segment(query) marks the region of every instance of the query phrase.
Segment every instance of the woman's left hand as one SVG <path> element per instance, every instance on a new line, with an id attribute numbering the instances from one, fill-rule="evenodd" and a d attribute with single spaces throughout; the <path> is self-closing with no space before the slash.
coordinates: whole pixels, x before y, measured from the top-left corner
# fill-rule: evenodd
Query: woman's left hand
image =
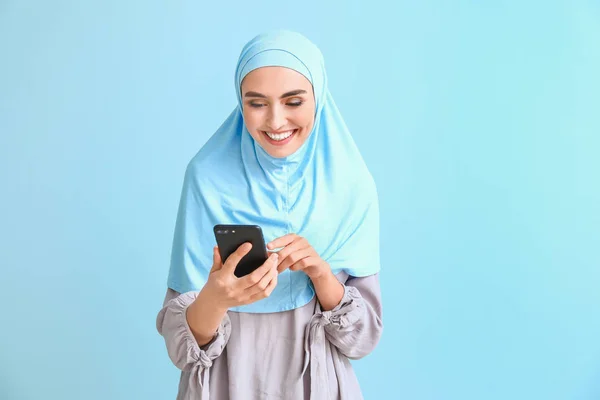
<path id="1" fill-rule="evenodd" d="M 319 278 L 331 271 L 329 264 L 323 260 L 305 238 L 292 233 L 285 235 L 274 240 L 267 244 L 267 248 L 270 250 L 283 247 L 278 253 L 278 272 L 280 273 L 288 268 L 293 271 L 304 271 L 309 277 L 312 280 Z"/>

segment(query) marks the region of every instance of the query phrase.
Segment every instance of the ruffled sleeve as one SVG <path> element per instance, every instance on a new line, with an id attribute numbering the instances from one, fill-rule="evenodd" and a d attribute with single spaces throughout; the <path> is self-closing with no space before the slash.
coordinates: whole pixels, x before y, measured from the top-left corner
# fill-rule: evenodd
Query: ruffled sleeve
<path id="1" fill-rule="evenodd" d="M 343 299 L 333 310 L 321 312 L 321 318 L 327 339 L 347 357 L 351 359 L 359 359 L 371 353 L 378 343 L 383 330 L 381 296 L 380 294 L 379 275 L 375 274 L 370 276 L 357 278 L 350 277 L 345 283 Z"/>
<path id="2" fill-rule="evenodd" d="M 212 365 L 213 360 L 220 356 L 227 343 L 231 333 L 231 321 L 226 313 L 212 340 L 204 346 L 199 346 L 188 325 L 186 315 L 187 309 L 196 299 L 198 292 L 188 292 L 181 294 L 170 289 L 167 293 L 163 307 L 158 314 L 156 324 L 158 332 L 164 337 L 169 357 L 176 367 L 183 371 L 190 372 L 190 379 L 189 386 L 192 391 L 196 390 L 202 393 L 202 398 L 208 397 L 209 370 Z"/>
<path id="3" fill-rule="evenodd" d="M 351 359 L 359 359 L 369 354 L 376 346 L 379 341 L 383 328 L 381 299 L 378 273 L 365 277 L 356 278 L 350 277 L 345 281 L 343 298 L 334 309 L 327 311 L 322 311 L 318 305 L 316 311 L 306 328 L 305 337 L 305 358 L 303 374 L 310 364 L 311 388 L 311 399 L 319 400 L 327 398 L 326 383 L 321 381 L 326 375 L 326 351 L 323 341 L 327 340 L 338 349 L 340 353 Z"/>

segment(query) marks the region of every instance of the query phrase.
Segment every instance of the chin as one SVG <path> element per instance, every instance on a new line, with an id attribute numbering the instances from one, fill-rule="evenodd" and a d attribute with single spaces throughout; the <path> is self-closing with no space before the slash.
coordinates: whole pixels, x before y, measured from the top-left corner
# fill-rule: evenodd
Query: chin
<path id="1" fill-rule="evenodd" d="M 289 149 L 275 149 L 263 146 L 263 147 L 267 153 L 271 156 L 275 158 L 284 158 L 294 153 L 297 149 L 296 147 Z"/>

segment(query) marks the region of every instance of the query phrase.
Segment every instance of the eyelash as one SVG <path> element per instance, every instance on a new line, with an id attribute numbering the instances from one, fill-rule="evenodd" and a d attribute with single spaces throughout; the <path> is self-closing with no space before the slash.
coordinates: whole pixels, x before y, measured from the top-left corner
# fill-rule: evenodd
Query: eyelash
<path id="1" fill-rule="evenodd" d="M 303 101 L 299 101 L 301 102 L 287 103 L 285 104 L 292 107 L 298 107 L 302 105 L 303 103 Z M 261 108 L 265 106 L 264 104 L 256 104 L 250 103 L 249 105 L 254 108 Z"/>

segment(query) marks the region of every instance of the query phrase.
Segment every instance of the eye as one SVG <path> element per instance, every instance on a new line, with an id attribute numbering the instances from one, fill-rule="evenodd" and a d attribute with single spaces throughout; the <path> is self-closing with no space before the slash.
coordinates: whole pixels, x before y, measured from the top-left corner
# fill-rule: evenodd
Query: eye
<path id="1" fill-rule="evenodd" d="M 303 101 L 296 101 L 292 102 L 286 103 L 286 105 L 294 107 L 298 107 L 302 105 L 303 103 Z"/>
<path id="2" fill-rule="evenodd" d="M 260 108 L 265 106 L 265 104 L 257 103 L 249 103 L 250 106 L 254 108 Z"/>

